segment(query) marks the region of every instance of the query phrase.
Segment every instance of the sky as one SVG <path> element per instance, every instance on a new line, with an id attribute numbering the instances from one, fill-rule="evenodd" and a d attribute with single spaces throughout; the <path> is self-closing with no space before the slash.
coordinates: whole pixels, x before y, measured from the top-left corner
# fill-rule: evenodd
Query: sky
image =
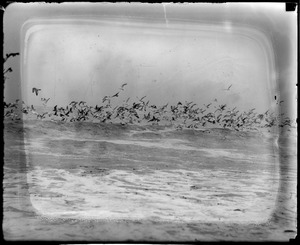
<path id="1" fill-rule="evenodd" d="M 152 5 L 134 4 L 81 4 L 12 4 L 6 9 L 4 17 L 4 53 L 21 52 L 21 56 L 12 58 L 7 63 L 13 70 L 6 80 L 4 94 L 6 101 L 22 98 L 26 103 L 36 105 L 41 104 L 40 98 L 32 94 L 32 87 L 41 88 L 40 97 L 50 98 L 49 106 L 59 105 L 64 106 L 73 100 L 86 102 L 91 105 L 99 104 L 105 95 L 113 95 L 123 83 L 127 83 L 125 90 L 116 101 L 120 103 L 129 97 L 133 99 L 145 97 L 155 104 L 162 105 L 167 103 L 174 104 L 179 101 L 192 101 L 200 105 L 206 104 L 216 99 L 223 104 L 243 110 L 255 108 L 260 112 L 276 108 L 275 94 L 278 100 L 284 100 L 282 108 L 286 114 L 295 114 L 296 94 L 296 13 L 286 12 L 284 4 L 274 6 L 257 4 L 243 5 L 234 4 L 166 5 L 156 4 Z M 224 90 L 231 85 L 230 90 Z"/>

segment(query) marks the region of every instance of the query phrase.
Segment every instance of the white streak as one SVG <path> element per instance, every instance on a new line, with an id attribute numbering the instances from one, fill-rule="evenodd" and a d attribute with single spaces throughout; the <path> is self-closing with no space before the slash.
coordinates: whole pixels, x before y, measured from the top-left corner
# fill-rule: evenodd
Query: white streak
<path id="1" fill-rule="evenodd" d="M 168 26 L 168 21 L 166 13 L 166 4 L 164 3 L 162 3 L 164 11 L 165 23 L 166 21 L 167 28 Z"/>

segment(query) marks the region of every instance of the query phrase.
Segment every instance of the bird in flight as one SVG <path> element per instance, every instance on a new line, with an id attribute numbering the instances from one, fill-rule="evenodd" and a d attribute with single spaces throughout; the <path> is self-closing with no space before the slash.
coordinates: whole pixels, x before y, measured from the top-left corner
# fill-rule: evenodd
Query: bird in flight
<path id="1" fill-rule="evenodd" d="M 226 89 L 222 89 L 224 90 L 229 91 L 232 86 L 232 84 Z"/>
<path id="2" fill-rule="evenodd" d="M 45 117 L 45 115 L 49 114 L 46 112 L 42 114 L 38 114 L 37 117 L 38 118 L 44 119 Z"/>
<path id="3" fill-rule="evenodd" d="M 168 103 L 164 105 L 163 105 L 160 110 L 163 111 L 166 107 L 167 109 Z"/>
<path id="4" fill-rule="evenodd" d="M 128 97 L 125 103 L 127 103 L 129 101 L 130 97 Z"/>
<path id="5" fill-rule="evenodd" d="M 109 101 L 110 103 L 110 101 L 108 96 L 104 96 L 103 101 L 102 99 L 103 104 L 105 101 Z"/>
<path id="6" fill-rule="evenodd" d="M 121 85 L 121 90 L 124 90 L 124 87 L 128 84 L 126 83 L 125 83 Z"/>
<path id="7" fill-rule="evenodd" d="M 279 105 L 285 101 L 283 100 L 276 102 L 277 105 Z"/>
<path id="8" fill-rule="evenodd" d="M 150 122 L 157 121 L 155 122 L 161 121 L 159 119 L 153 116 L 151 117 L 153 118 L 147 121 Z"/>
<path id="9" fill-rule="evenodd" d="M 143 102 L 143 99 L 147 96 L 143 96 L 140 100 L 139 98 L 139 101 Z M 137 96 L 137 98 L 138 98 L 138 97 Z"/>
<path id="10" fill-rule="evenodd" d="M 77 106 L 75 105 L 79 102 L 73 101 L 68 105 Z"/>
<path id="11" fill-rule="evenodd" d="M 2 59 L 4 60 L 4 63 L 9 57 L 13 57 L 19 55 L 19 53 L 9 53 L 11 54 L 6 54 L 6 58 Z"/>
<path id="12" fill-rule="evenodd" d="M 218 111 L 222 111 L 221 112 L 225 110 L 226 104 L 222 105 L 218 106 L 220 107 L 214 112 Z"/>
<path id="13" fill-rule="evenodd" d="M 119 93 L 118 91 L 117 93 L 110 97 L 118 97 Z"/>
<path id="14" fill-rule="evenodd" d="M 95 108 L 96 112 L 98 112 L 104 107 L 102 106 L 98 107 L 98 105 L 96 105 Z"/>
<path id="15" fill-rule="evenodd" d="M 7 72 L 12 72 L 13 71 L 12 68 L 9 68 L 5 71 L 4 72 L 5 75 Z"/>
<path id="16" fill-rule="evenodd" d="M 31 105 L 30 109 L 32 113 L 37 114 L 38 114 L 35 109 L 33 105 Z"/>
<path id="17" fill-rule="evenodd" d="M 35 93 L 36 95 L 37 96 L 39 92 L 40 91 L 42 90 L 37 88 L 33 87 L 35 88 L 32 88 L 32 93 Z"/>
<path id="18" fill-rule="evenodd" d="M 205 108 L 209 108 L 209 106 L 213 103 L 210 103 L 206 105 L 205 104 L 203 105 L 207 107 Z"/>
<path id="19" fill-rule="evenodd" d="M 51 98 L 45 99 L 47 98 L 41 98 L 41 101 L 44 101 L 46 104 L 50 99 Z"/>

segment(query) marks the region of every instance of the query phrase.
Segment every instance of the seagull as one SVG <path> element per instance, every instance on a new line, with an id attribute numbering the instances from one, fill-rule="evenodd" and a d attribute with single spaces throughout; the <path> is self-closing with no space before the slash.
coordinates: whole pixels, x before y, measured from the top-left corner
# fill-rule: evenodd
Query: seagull
<path id="1" fill-rule="evenodd" d="M 12 72 L 13 71 L 12 68 L 9 68 L 5 71 L 4 72 L 5 75 L 7 72 Z"/>
<path id="2" fill-rule="evenodd" d="M 219 123 L 222 115 L 220 114 L 219 116 L 218 114 L 217 121 Z"/>
<path id="3" fill-rule="evenodd" d="M 55 112 L 54 115 L 57 116 L 58 108 L 57 110 L 57 105 L 55 106 L 54 107 L 53 111 Z"/>
<path id="4" fill-rule="evenodd" d="M 37 118 L 41 118 L 41 119 L 45 118 L 45 115 L 49 113 L 46 112 L 42 114 L 38 114 L 37 117 Z"/>
<path id="5" fill-rule="evenodd" d="M 32 88 L 32 93 L 35 93 L 37 97 L 39 91 L 41 91 L 41 89 L 35 88 L 36 87 Z"/>
<path id="6" fill-rule="evenodd" d="M 144 119 L 149 120 L 150 118 L 150 112 L 146 115 L 144 115 Z"/>
<path id="7" fill-rule="evenodd" d="M 46 99 L 47 98 L 41 98 L 41 101 L 45 101 L 43 102 L 46 103 L 50 100 L 50 98 Z"/>
<path id="8" fill-rule="evenodd" d="M 204 104 L 206 107 L 206 108 L 210 108 L 208 107 L 212 104 L 210 103 L 206 105 Z"/>
<path id="9" fill-rule="evenodd" d="M 72 112 L 72 108 L 70 108 L 67 112 L 68 113 L 64 113 L 66 114 L 64 115 L 69 117 L 69 113 Z"/>
<path id="10" fill-rule="evenodd" d="M 118 91 L 117 93 L 110 97 L 118 97 L 119 93 Z"/>
<path id="11" fill-rule="evenodd" d="M 232 86 L 232 84 L 226 89 L 222 89 L 224 90 L 229 91 Z"/>
<path id="12" fill-rule="evenodd" d="M 12 56 L 13 57 L 19 55 L 19 53 L 9 53 L 11 54 L 6 54 L 6 59 Z"/>
<path id="13" fill-rule="evenodd" d="M 193 102 L 186 102 L 186 105 L 188 106 Z"/>
<path id="14" fill-rule="evenodd" d="M 191 109 L 198 104 L 194 103 L 194 104 L 190 106 L 190 110 Z"/>
<path id="15" fill-rule="evenodd" d="M 162 111 L 168 106 L 168 102 L 167 104 L 163 105 L 160 110 Z"/>
<path id="16" fill-rule="evenodd" d="M 285 102 L 283 100 L 277 103 L 278 104 L 280 105 L 282 102 Z"/>
<path id="17" fill-rule="evenodd" d="M 4 103 L 4 108 L 10 108 L 11 107 L 11 103 L 9 103 L 7 104 L 6 102 L 2 102 Z"/>
<path id="18" fill-rule="evenodd" d="M 28 114 L 28 109 L 24 108 L 23 107 L 21 111 L 26 114 Z"/>
<path id="19" fill-rule="evenodd" d="M 98 105 L 96 105 L 95 108 L 96 112 L 100 111 L 103 107 L 103 106 L 98 107 Z"/>
<path id="20" fill-rule="evenodd" d="M 128 83 L 123 83 L 125 84 L 122 84 L 120 89 L 123 90 L 124 90 L 124 88 L 127 84 Z"/>
<path id="21" fill-rule="evenodd" d="M 219 107 L 215 112 L 219 110 L 219 111 L 223 112 L 221 111 L 225 110 L 226 104 L 222 105 L 219 106 Z"/>
<path id="22" fill-rule="evenodd" d="M 140 107 L 141 104 L 140 103 L 136 103 L 134 101 L 132 108 L 134 109 L 138 109 L 136 108 Z"/>
<path id="23" fill-rule="evenodd" d="M 13 109 L 11 109 L 11 110 L 6 112 L 5 117 L 8 116 L 9 116 L 13 113 Z"/>
<path id="24" fill-rule="evenodd" d="M 19 53 L 9 53 L 11 54 L 6 54 L 6 58 L 4 58 L 4 63 L 9 57 L 13 57 L 19 55 Z"/>
<path id="25" fill-rule="evenodd" d="M 151 117 L 154 117 L 147 122 L 158 121 L 156 122 L 161 121 L 159 119 L 153 116 Z"/>
<path id="26" fill-rule="evenodd" d="M 108 96 L 104 96 L 103 101 L 102 99 L 103 104 L 105 101 L 109 101 L 110 103 L 110 101 Z"/>
<path id="27" fill-rule="evenodd" d="M 14 108 L 18 109 L 18 103 L 16 102 L 14 103 L 12 103 L 10 107 L 10 108 Z"/>
<path id="28" fill-rule="evenodd" d="M 73 101 L 68 105 L 77 106 L 75 105 L 79 102 Z"/>
<path id="29" fill-rule="evenodd" d="M 131 114 L 133 114 L 136 118 L 140 118 L 139 117 L 136 111 L 132 111 Z"/>
<path id="30" fill-rule="evenodd" d="M 147 96 L 143 96 L 140 100 L 139 98 L 139 101 L 143 102 L 143 99 Z M 137 96 L 137 98 L 138 98 L 138 97 Z"/>
<path id="31" fill-rule="evenodd" d="M 264 114 L 258 114 L 257 117 L 258 119 L 263 120 L 264 116 Z"/>

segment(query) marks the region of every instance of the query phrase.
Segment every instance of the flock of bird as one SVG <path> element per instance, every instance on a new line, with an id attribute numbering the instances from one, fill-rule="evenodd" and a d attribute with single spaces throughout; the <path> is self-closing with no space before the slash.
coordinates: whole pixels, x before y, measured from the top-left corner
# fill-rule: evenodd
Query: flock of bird
<path id="1" fill-rule="evenodd" d="M 119 89 L 119 91 L 111 96 L 105 96 L 102 100 L 102 105 L 93 107 L 87 105 L 85 101 L 77 102 L 73 101 L 65 107 L 54 106 L 53 110 L 40 112 L 33 105 L 29 106 L 19 100 L 14 103 L 8 103 L 4 102 L 4 118 L 8 118 L 14 120 L 21 120 L 23 114 L 36 116 L 36 119 L 48 119 L 56 121 L 68 121 L 72 122 L 81 121 L 90 121 L 108 123 L 134 124 L 139 123 L 148 124 L 173 125 L 178 129 L 204 127 L 209 124 L 225 128 L 230 128 L 236 130 L 247 130 L 256 129 L 259 127 L 268 127 L 277 126 L 282 127 L 287 126 L 291 126 L 291 119 L 288 117 L 284 117 L 284 113 L 276 116 L 268 110 L 262 114 L 256 113 L 254 108 L 244 112 L 240 112 L 235 108 L 231 109 L 225 104 L 218 105 L 218 100 L 214 99 L 211 103 L 202 105 L 204 107 L 198 107 L 195 103 L 186 101 L 183 103 L 179 101 L 177 104 L 173 105 L 166 104 L 161 106 L 157 106 L 145 100 L 146 96 L 137 99 L 137 101 L 129 102 L 132 98 L 127 98 L 121 105 L 113 106 L 111 102 L 114 98 L 119 97 L 121 91 L 123 91 L 127 83 L 123 83 Z M 10 57 L 18 56 L 20 53 L 9 53 L 3 59 L 4 64 Z M 45 109 L 50 98 L 41 97 L 41 102 Z M 32 91 L 36 96 L 40 95 L 41 89 L 33 87 Z M 232 84 L 222 90 L 230 91 Z M 11 68 L 2 71 L 5 73 L 12 72 Z M 280 105 L 285 101 L 279 101 L 276 105 Z"/>
<path id="2" fill-rule="evenodd" d="M 89 121 L 107 123 L 134 124 L 140 124 L 173 125 L 176 129 L 205 127 L 210 124 L 216 127 L 229 128 L 239 131 L 250 130 L 254 130 L 260 127 L 267 127 L 278 126 L 283 127 L 287 125 L 291 127 L 291 120 L 283 114 L 276 116 L 268 111 L 262 114 L 256 113 L 254 108 L 248 111 L 240 112 L 236 107 L 232 109 L 225 104 L 217 105 L 218 100 L 214 99 L 210 104 L 203 104 L 203 107 L 198 107 L 196 103 L 190 102 L 179 102 L 174 105 L 167 104 L 159 106 L 150 103 L 145 96 L 134 101 L 130 102 L 131 98 L 128 98 L 121 104 L 112 107 L 112 100 L 117 97 L 128 83 L 123 83 L 118 92 L 110 96 L 104 96 L 101 105 L 91 106 L 87 105 L 85 101 L 73 101 L 65 107 L 59 107 L 56 104 L 51 111 L 39 112 L 33 105 L 29 106 L 22 102 L 21 110 L 18 110 L 20 104 L 18 99 L 15 103 L 4 103 L 5 117 L 15 120 L 20 120 L 20 114 L 31 114 L 35 115 L 37 119 L 49 119 L 55 121 L 68 121 L 72 122 Z M 45 109 L 50 98 L 46 98 L 43 97 L 40 99 Z M 38 97 L 42 89 L 36 88 L 32 88 L 32 92 Z M 227 90 L 229 90 L 232 85 L 230 85 Z"/>

